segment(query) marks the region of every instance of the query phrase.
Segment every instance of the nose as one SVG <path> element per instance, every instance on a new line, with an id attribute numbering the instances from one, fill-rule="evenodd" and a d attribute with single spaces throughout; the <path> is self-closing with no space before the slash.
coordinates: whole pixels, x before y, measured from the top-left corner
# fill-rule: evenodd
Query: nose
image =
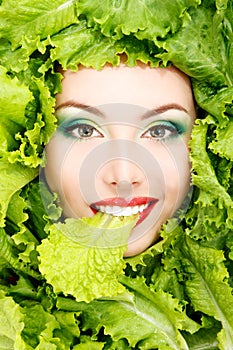
<path id="1" fill-rule="evenodd" d="M 136 164 L 132 161 L 127 159 L 116 159 L 110 161 L 102 167 L 100 175 L 104 184 L 113 190 L 120 197 L 130 197 L 134 190 L 141 186 L 145 180 L 144 174 L 142 169 Z"/>

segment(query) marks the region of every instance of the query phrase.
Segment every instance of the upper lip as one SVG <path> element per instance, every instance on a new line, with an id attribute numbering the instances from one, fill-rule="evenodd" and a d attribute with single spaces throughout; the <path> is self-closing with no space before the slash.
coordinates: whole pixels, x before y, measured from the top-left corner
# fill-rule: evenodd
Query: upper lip
<path id="1" fill-rule="evenodd" d="M 129 200 L 125 199 L 127 198 L 117 197 L 113 197 L 115 198 L 110 198 L 96 202 L 92 203 L 90 206 L 94 208 L 97 206 L 112 206 L 125 207 L 129 207 L 138 206 L 146 204 L 150 204 L 158 202 L 158 200 L 157 198 L 149 197 L 135 197 Z"/>

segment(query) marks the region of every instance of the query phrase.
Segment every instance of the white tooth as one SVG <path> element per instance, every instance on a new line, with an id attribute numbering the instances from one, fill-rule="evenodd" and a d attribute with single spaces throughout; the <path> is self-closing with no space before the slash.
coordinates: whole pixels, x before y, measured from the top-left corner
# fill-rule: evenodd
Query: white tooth
<path id="1" fill-rule="evenodd" d="M 139 212 L 142 212 L 144 210 L 143 206 L 139 206 Z"/>
<path id="2" fill-rule="evenodd" d="M 118 216 L 131 216 L 129 215 L 140 213 L 148 207 L 148 205 L 147 204 L 138 206 L 129 207 L 109 206 L 103 206 L 97 207 L 97 210 L 101 210 L 100 211 L 111 215 Z"/>
<path id="3" fill-rule="evenodd" d="M 117 216 L 120 211 L 121 208 L 118 206 L 113 206 L 113 215 L 116 215 Z"/>
<path id="4" fill-rule="evenodd" d="M 139 207 L 138 206 L 134 206 L 133 208 L 132 206 L 132 214 L 137 214 L 139 210 Z"/>
<path id="5" fill-rule="evenodd" d="M 118 210 L 116 212 L 115 211 L 113 215 L 116 216 L 127 216 L 125 214 L 126 208 L 118 207 Z"/>
<path id="6" fill-rule="evenodd" d="M 118 206 L 114 206 L 113 209 L 113 213 L 111 213 L 115 216 L 122 216 L 121 212 L 121 208 Z"/>
<path id="7" fill-rule="evenodd" d="M 109 206 L 106 206 L 105 209 L 105 213 L 110 214 L 114 213 L 113 212 L 113 207 Z"/>
<path id="8" fill-rule="evenodd" d="M 127 207 L 122 211 L 124 212 L 123 216 L 128 216 L 132 215 L 132 211 L 131 207 Z"/>
<path id="9" fill-rule="evenodd" d="M 141 212 L 147 208 L 147 204 L 143 205 L 142 204 L 139 208 L 140 213 Z"/>

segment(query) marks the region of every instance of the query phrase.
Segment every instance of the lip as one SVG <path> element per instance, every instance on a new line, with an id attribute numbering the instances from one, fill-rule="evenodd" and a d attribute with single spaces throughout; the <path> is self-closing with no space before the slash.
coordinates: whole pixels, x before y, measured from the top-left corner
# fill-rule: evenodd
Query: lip
<path id="1" fill-rule="evenodd" d="M 158 201 L 158 199 L 151 197 L 135 197 L 133 198 L 129 201 L 127 201 L 127 199 L 120 197 L 113 197 L 115 198 L 111 198 L 99 201 L 92 204 L 91 203 L 91 207 L 94 206 L 116 206 L 123 207 L 141 205 L 147 204 L 153 201 Z"/>
<path id="2" fill-rule="evenodd" d="M 147 207 L 144 209 L 139 214 L 139 218 L 136 224 L 137 225 L 141 223 L 150 213 L 151 211 L 159 200 L 157 198 L 149 197 L 135 197 L 131 199 L 128 201 L 127 199 L 119 197 L 113 197 L 115 198 L 110 198 L 96 202 L 93 203 L 89 206 L 95 215 L 99 210 L 99 207 L 113 207 L 128 208 L 137 207 L 145 205 Z M 119 216 L 121 215 L 116 215 Z"/>

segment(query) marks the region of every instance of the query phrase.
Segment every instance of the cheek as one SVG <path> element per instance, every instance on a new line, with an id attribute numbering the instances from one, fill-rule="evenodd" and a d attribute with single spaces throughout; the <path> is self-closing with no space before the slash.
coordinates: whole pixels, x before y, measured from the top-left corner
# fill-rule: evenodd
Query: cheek
<path id="1" fill-rule="evenodd" d="M 164 200 L 169 204 L 176 207 L 180 206 L 189 189 L 190 185 L 190 172 L 191 166 L 188 153 L 187 144 L 183 142 L 175 142 L 167 144 L 159 144 L 153 148 L 152 152 L 158 164 L 158 168 L 161 174 L 161 179 L 160 183 L 163 188 L 163 192 Z"/>
<path id="2" fill-rule="evenodd" d="M 191 165 L 187 148 L 182 147 L 178 147 L 177 150 L 173 150 L 170 154 L 170 162 L 168 161 L 167 167 L 163 169 L 165 181 L 165 200 L 172 204 L 173 210 L 177 210 L 181 205 L 188 192 L 190 188 L 190 177 Z"/>
<path id="3" fill-rule="evenodd" d="M 75 143 L 72 143 L 63 138 L 58 135 L 52 139 L 46 148 L 46 162 L 45 173 L 46 179 L 51 190 L 55 191 L 61 196 L 62 192 L 77 184 L 77 178 L 79 170 L 80 159 L 77 155 L 76 147 Z"/>

